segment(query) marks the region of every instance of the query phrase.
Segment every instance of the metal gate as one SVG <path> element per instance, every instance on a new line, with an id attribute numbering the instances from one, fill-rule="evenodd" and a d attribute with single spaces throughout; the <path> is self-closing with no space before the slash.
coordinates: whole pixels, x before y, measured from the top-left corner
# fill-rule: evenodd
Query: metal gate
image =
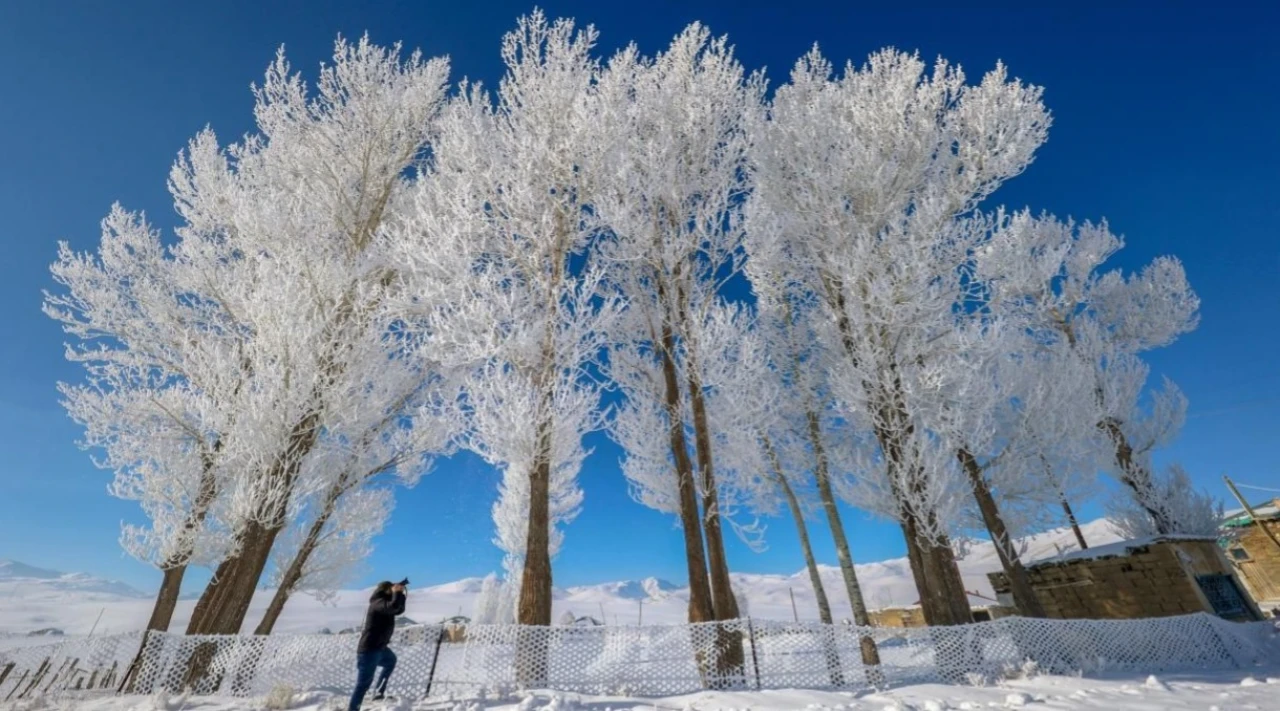
<path id="1" fill-rule="evenodd" d="M 1208 574 L 1196 576 L 1196 582 L 1212 606 L 1214 614 L 1225 619 L 1236 621 L 1252 621 L 1257 619 L 1253 610 L 1244 597 L 1232 576 L 1225 574 Z"/>

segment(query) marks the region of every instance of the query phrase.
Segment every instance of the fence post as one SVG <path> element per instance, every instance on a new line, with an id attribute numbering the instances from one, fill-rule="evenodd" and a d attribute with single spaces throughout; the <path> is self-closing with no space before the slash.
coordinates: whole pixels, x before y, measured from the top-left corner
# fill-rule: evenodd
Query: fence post
<path id="1" fill-rule="evenodd" d="M 127 686 L 131 684 L 135 676 L 147 646 L 150 634 L 152 630 L 148 629 L 144 631 L 139 649 L 129 667 L 124 674 L 120 685 L 117 689 L 117 694 L 123 694 Z M 130 685 L 128 690 L 133 691 Z"/>
<path id="2" fill-rule="evenodd" d="M 425 693 L 423 698 L 429 698 L 434 679 L 434 675 L 436 668 L 441 645 L 446 631 L 446 625 L 441 625 L 437 638 L 427 681 Z"/>
<path id="3" fill-rule="evenodd" d="M 756 640 L 752 620 L 749 616 L 747 620 L 749 636 L 750 641 L 753 666 L 756 682 L 756 689 L 761 690 L 761 683 L 756 646 Z"/>

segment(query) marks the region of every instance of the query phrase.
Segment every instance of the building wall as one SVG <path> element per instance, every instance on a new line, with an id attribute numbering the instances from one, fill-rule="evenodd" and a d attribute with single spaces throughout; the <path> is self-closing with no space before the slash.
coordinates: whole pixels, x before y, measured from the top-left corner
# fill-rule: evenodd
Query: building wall
<path id="1" fill-rule="evenodd" d="M 906 608 L 887 608 L 868 612 L 872 626 L 894 628 L 911 628 L 927 626 L 921 608 L 916 607 Z M 983 621 L 999 619 L 1016 615 L 1016 609 L 995 604 L 987 606 L 976 606 L 972 608 L 975 619 Z"/>
<path id="2" fill-rule="evenodd" d="M 1175 541 L 1154 543 L 1133 549 L 1127 555 L 1093 559 L 1078 559 L 1060 563 L 1048 562 L 1029 568 L 1031 582 L 1049 618 L 1129 619 L 1168 616 L 1212 611 L 1192 576 L 1210 573 L 1231 573 L 1213 541 Z M 1008 593 L 1009 585 L 1002 572 L 989 575 L 996 593 Z"/>
<path id="3" fill-rule="evenodd" d="M 870 611 L 868 612 L 872 626 L 898 628 L 921 627 L 926 626 L 921 607 L 912 607 L 910 608 L 890 608 Z"/>
<path id="4" fill-rule="evenodd" d="M 1239 537 L 1228 546 L 1227 555 L 1237 570 L 1241 579 L 1254 599 L 1265 607 L 1269 607 L 1280 604 L 1280 550 L 1256 524 L 1240 528 Z M 1280 518 L 1262 522 L 1272 531 L 1280 535 Z M 1233 549 L 1241 549 L 1248 559 L 1241 559 Z"/>

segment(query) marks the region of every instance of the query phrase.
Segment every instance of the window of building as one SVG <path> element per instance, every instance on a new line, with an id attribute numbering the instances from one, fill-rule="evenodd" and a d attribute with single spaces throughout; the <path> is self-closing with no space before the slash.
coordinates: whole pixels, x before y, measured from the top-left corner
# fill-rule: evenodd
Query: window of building
<path id="1" fill-rule="evenodd" d="M 1228 549 L 1229 554 L 1233 560 L 1242 561 L 1247 561 L 1251 559 L 1247 551 L 1241 547 L 1237 546 Z"/>

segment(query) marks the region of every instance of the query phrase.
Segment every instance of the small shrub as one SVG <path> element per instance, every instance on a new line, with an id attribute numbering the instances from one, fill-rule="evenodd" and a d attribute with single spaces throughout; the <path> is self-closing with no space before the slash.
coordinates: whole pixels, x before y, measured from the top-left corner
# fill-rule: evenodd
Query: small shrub
<path id="1" fill-rule="evenodd" d="M 286 711 L 291 708 L 296 691 L 293 687 L 286 685 L 277 685 L 271 689 L 264 701 L 265 708 L 274 711 Z"/>

